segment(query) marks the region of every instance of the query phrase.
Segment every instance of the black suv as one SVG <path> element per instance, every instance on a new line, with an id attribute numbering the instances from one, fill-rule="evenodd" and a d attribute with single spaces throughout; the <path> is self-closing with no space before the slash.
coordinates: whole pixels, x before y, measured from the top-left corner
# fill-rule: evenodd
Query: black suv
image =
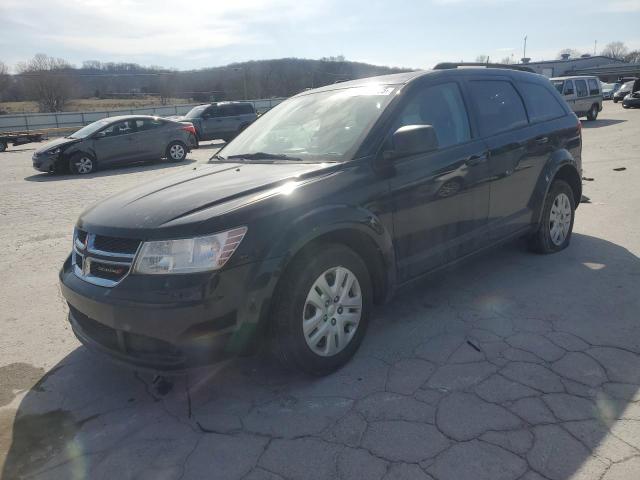
<path id="1" fill-rule="evenodd" d="M 412 72 L 335 84 L 295 95 L 258 119 L 205 165 L 174 176 L 167 176 L 112 197 L 84 211 L 76 224 L 72 252 L 59 274 L 63 293 L 69 304 L 71 326 L 82 343 L 136 368 L 168 372 L 213 362 L 230 355 L 251 351 L 266 341 L 286 364 L 314 374 L 325 374 L 341 366 L 354 354 L 364 337 L 373 304 L 386 302 L 397 288 L 428 273 L 514 237 L 528 236 L 532 249 L 545 254 L 560 251 L 569 245 L 575 210 L 581 198 L 581 124 L 545 77 L 511 69 L 471 68 L 446 63 L 431 71 Z"/>

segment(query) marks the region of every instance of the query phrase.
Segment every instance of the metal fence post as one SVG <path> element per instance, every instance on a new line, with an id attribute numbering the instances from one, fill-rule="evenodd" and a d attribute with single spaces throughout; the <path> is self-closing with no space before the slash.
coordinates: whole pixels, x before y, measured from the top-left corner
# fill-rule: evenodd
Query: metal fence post
<path id="1" fill-rule="evenodd" d="M 29 131 L 29 129 L 28 116 L 26 115 L 23 117 L 25 118 L 25 122 L 26 130 Z"/>

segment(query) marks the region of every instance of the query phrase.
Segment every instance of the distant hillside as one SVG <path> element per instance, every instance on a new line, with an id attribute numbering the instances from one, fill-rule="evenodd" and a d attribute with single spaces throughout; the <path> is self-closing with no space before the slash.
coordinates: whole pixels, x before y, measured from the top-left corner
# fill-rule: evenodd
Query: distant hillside
<path id="1" fill-rule="evenodd" d="M 290 58 L 235 63 L 226 66 L 187 71 L 179 71 L 157 67 L 145 67 L 135 64 L 124 63 L 118 64 L 86 60 L 80 68 L 76 68 L 61 60 L 53 72 L 49 70 L 45 74 L 32 70 L 13 76 L 11 84 L 2 95 L 4 101 L 38 100 L 35 96 L 36 89 L 31 84 L 42 80 L 42 74 L 54 78 L 58 90 L 68 90 L 63 104 L 72 99 L 89 98 L 132 98 L 156 96 L 163 102 L 175 97 L 192 101 L 202 101 L 230 99 L 284 97 L 295 94 L 307 88 L 312 88 L 346 80 L 406 71 L 410 69 L 384 67 L 357 62 L 347 61 L 342 57 L 331 57 L 317 60 Z"/>

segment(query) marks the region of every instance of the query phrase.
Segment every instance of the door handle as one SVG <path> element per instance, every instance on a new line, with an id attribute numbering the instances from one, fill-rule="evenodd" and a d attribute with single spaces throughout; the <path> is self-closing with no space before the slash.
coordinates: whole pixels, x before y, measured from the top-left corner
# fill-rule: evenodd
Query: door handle
<path id="1" fill-rule="evenodd" d="M 464 163 L 468 166 L 474 166 L 478 165 L 487 161 L 489 156 L 488 152 L 484 152 L 484 153 L 477 155 L 473 155 L 467 158 Z"/>
<path id="2" fill-rule="evenodd" d="M 544 137 L 539 137 L 535 139 L 536 144 L 541 145 L 543 145 L 549 142 L 549 138 L 546 136 L 542 136 Z"/>

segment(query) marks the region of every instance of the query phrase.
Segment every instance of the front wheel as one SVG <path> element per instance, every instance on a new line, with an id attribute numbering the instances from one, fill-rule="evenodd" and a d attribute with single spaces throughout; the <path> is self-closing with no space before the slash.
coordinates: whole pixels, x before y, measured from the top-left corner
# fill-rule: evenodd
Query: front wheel
<path id="1" fill-rule="evenodd" d="M 183 161 L 186 157 L 187 153 L 187 149 L 185 145 L 181 142 L 173 142 L 168 145 L 166 152 L 166 155 L 169 161 L 174 162 L 178 162 Z"/>
<path id="2" fill-rule="evenodd" d="M 572 189 L 564 180 L 554 180 L 545 199 L 541 221 L 537 231 L 530 239 L 530 248 L 534 251 L 540 253 L 553 253 L 561 250 L 565 248 L 569 245 L 574 222 L 575 210 L 575 202 Z"/>
<path id="3" fill-rule="evenodd" d="M 281 281 L 271 319 L 271 339 L 275 354 L 284 365 L 314 375 L 325 375 L 344 365 L 354 354 L 362 341 L 367 327 L 372 301 L 372 289 L 369 273 L 363 260 L 352 250 L 345 246 L 337 244 L 318 244 L 309 248 L 296 258 Z"/>
<path id="4" fill-rule="evenodd" d="M 587 119 L 590 121 L 595 121 L 597 118 L 599 111 L 598 105 L 594 104 L 588 112 L 587 115 Z"/>
<path id="5" fill-rule="evenodd" d="M 0 153 L 1 153 L 7 150 L 7 143 L 0 141 Z"/>
<path id="6" fill-rule="evenodd" d="M 72 174 L 77 174 L 81 175 L 88 174 L 94 172 L 97 168 L 96 161 L 91 155 L 83 153 L 77 153 L 73 155 L 69 162 L 69 168 Z"/>

